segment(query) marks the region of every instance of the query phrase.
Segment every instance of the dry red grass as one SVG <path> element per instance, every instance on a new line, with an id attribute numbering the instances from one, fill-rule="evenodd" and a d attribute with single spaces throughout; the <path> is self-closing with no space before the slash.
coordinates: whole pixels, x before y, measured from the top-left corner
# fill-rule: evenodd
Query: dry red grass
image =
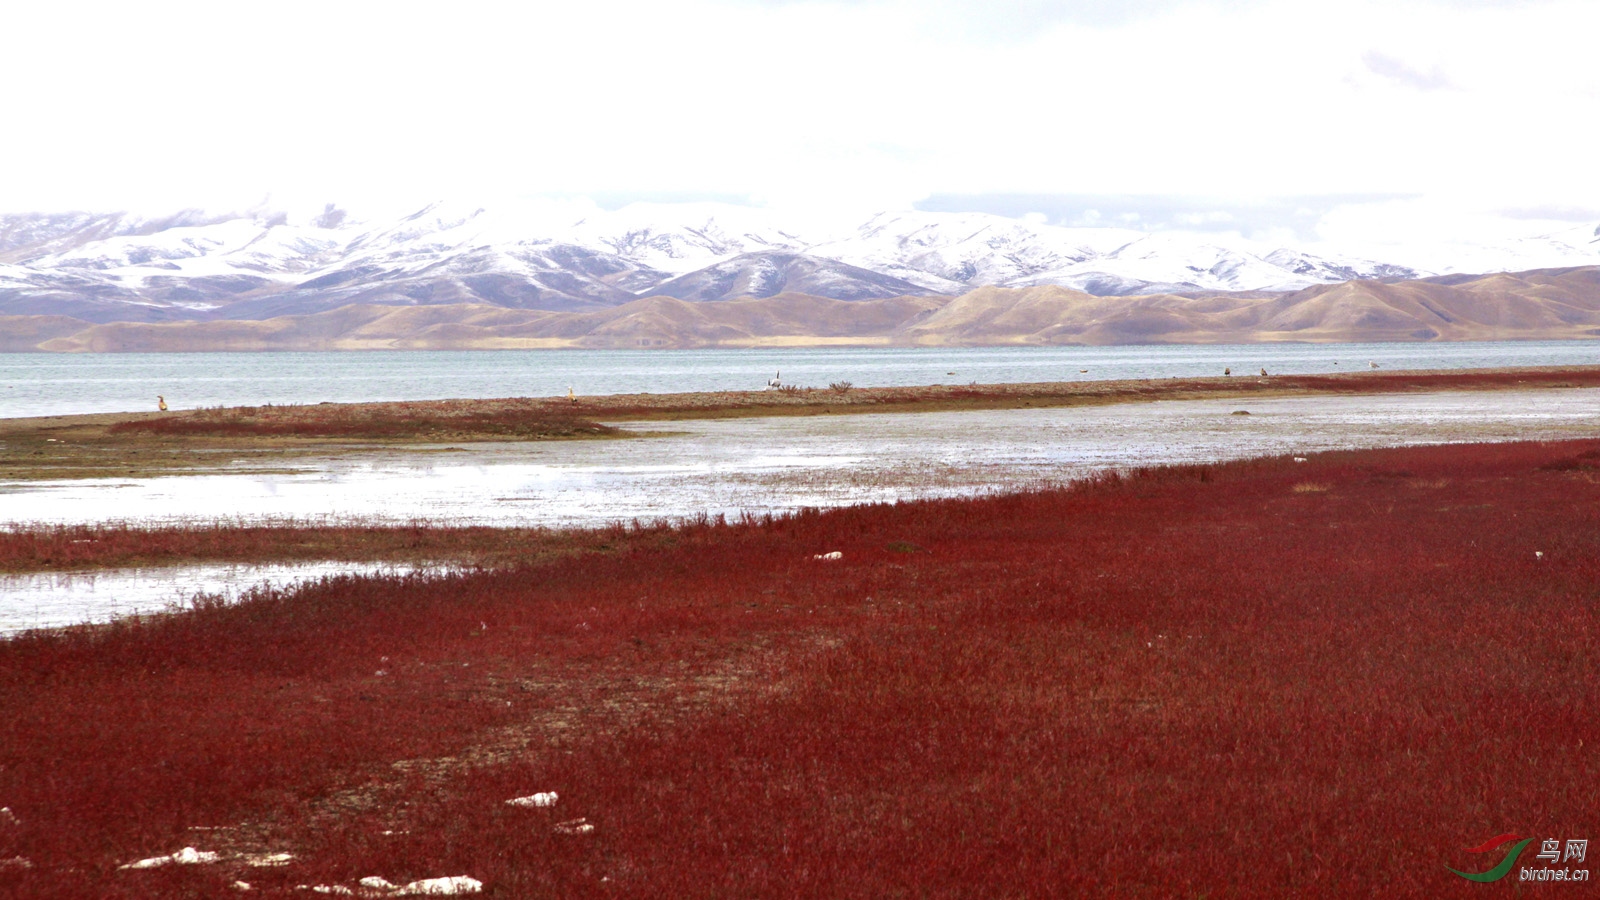
<path id="1" fill-rule="evenodd" d="M 471 874 L 494 896 L 1404 896 L 1482 892 L 1444 869 L 1486 867 L 1463 850 L 1494 834 L 1591 837 L 1599 728 L 1600 442 L 1419 448 L 1159 470 L 1031 495 L 855 508 L 762 523 L 691 525 L 654 542 L 502 572 L 433 579 L 347 579 L 122 627 L 25 636 L 0 645 L 0 799 L 23 823 L 0 837 L 0 858 L 26 856 L 35 866 L 0 870 L 0 888 L 29 896 L 214 896 L 239 876 L 268 893 L 297 885 Z M 284 869 L 244 870 L 230 864 L 127 873 L 116 864 L 185 847 L 294 850 L 299 859 Z M 554 810 L 510 808 L 504 799 L 546 789 L 562 795 Z M 584 816 L 591 834 L 559 834 L 556 823 Z"/>

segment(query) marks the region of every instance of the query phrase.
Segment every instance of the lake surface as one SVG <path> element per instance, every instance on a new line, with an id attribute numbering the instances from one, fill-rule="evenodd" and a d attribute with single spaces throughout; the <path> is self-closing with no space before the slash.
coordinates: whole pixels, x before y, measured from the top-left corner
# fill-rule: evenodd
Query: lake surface
<path id="1" fill-rule="evenodd" d="M 861 387 L 969 383 L 1012 383 L 1221 375 L 1225 366 L 1237 373 L 1319 373 L 1367 369 L 1372 361 L 1385 369 L 1435 369 L 1600 363 L 1600 341 L 1446 343 L 1171 345 L 1166 346 L 849 349 L 584 350 L 291 353 L 0 354 L 0 418 L 150 410 L 162 394 L 174 409 L 221 406 L 566 395 L 569 386 L 582 395 L 762 389 L 778 373 L 787 383 L 819 387 L 844 380 Z"/>

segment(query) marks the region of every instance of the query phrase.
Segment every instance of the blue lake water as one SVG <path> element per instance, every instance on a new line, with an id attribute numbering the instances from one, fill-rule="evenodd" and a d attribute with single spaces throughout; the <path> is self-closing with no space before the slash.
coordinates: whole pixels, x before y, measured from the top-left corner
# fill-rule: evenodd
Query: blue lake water
<path id="1" fill-rule="evenodd" d="M 786 383 L 820 387 L 845 380 L 859 387 L 968 383 L 1010 383 L 1220 375 L 1226 366 L 1243 373 L 1298 374 L 1366 370 L 1373 361 L 1385 370 L 1600 364 L 1600 341 L 1182 345 L 1094 347 L 717 349 L 709 350 L 601 350 L 58 354 L 0 354 L 0 417 L 150 410 L 162 394 L 173 409 L 218 406 L 565 395 L 569 387 L 581 395 L 761 389 L 778 373 Z"/>

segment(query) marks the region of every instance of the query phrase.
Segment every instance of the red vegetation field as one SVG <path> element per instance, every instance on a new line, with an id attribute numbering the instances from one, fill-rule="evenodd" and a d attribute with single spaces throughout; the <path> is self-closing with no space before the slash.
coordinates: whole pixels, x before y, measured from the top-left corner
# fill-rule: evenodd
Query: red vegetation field
<path id="1" fill-rule="evenodd" d="M 1515 887 L 1466 883 L 1444 867 L 1480 871 L 1492 864 L 1463 851 L 1495 835 L 1594 838 L 1600 728 L 1600 442 L 1414 448 L 1149 471 L 1051 492 L 846 509 L 763 523 L 692 526 L 512 570 L 437 579 L 349 579 L 123 626 L 23 636 L 0 644 L 0 799 L 20 824 L 0 823 L 0 861 L 0 890 L 23 896 L 220 896 L 239 878 L 264 894 L 379 875 L 393 882 L 465 873 L 484 882 L 486 896 L 1481 896 Z M 119 864 L 188 847 L 225 854 L 217 864 L 119 872 Z M 248 868 L 231 853 L 292 851 L 283 868 Z M 524 809 L 503 802 L 538 790 L 560 793 L 556 807 Z M 582 818 L 594 831 L 568 834 L 556 826 Z"/>

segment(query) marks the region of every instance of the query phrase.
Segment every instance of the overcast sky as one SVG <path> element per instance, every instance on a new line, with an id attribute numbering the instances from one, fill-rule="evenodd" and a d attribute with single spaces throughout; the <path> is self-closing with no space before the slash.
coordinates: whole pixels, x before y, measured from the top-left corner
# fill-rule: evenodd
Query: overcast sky
<path id="1" fill-rule="evenodd" d="M 28 3 L 9 8 L 0 42 L 4 140 L 0 142 L 0 208 L 14 210 L 290 207 L 396 208 L 443 196 L 483 202 L 530 197 L 588 197 L 609 206 L 635 199 L 714 199 L 777 207 L 857 211 L 910 208 L 987 210 L 1057 223 L 1237 231 L 1248 236 L 1380 240 L 1426 228 L 1483 232 L 1600 220 L 1600 67 L 1593 62 L 1600 8 L 1593 0 L 1334 0 L 1085 0 L 1079 3 L 867 0 L 626 0 L 573 3 L 126 2 Z"/>

